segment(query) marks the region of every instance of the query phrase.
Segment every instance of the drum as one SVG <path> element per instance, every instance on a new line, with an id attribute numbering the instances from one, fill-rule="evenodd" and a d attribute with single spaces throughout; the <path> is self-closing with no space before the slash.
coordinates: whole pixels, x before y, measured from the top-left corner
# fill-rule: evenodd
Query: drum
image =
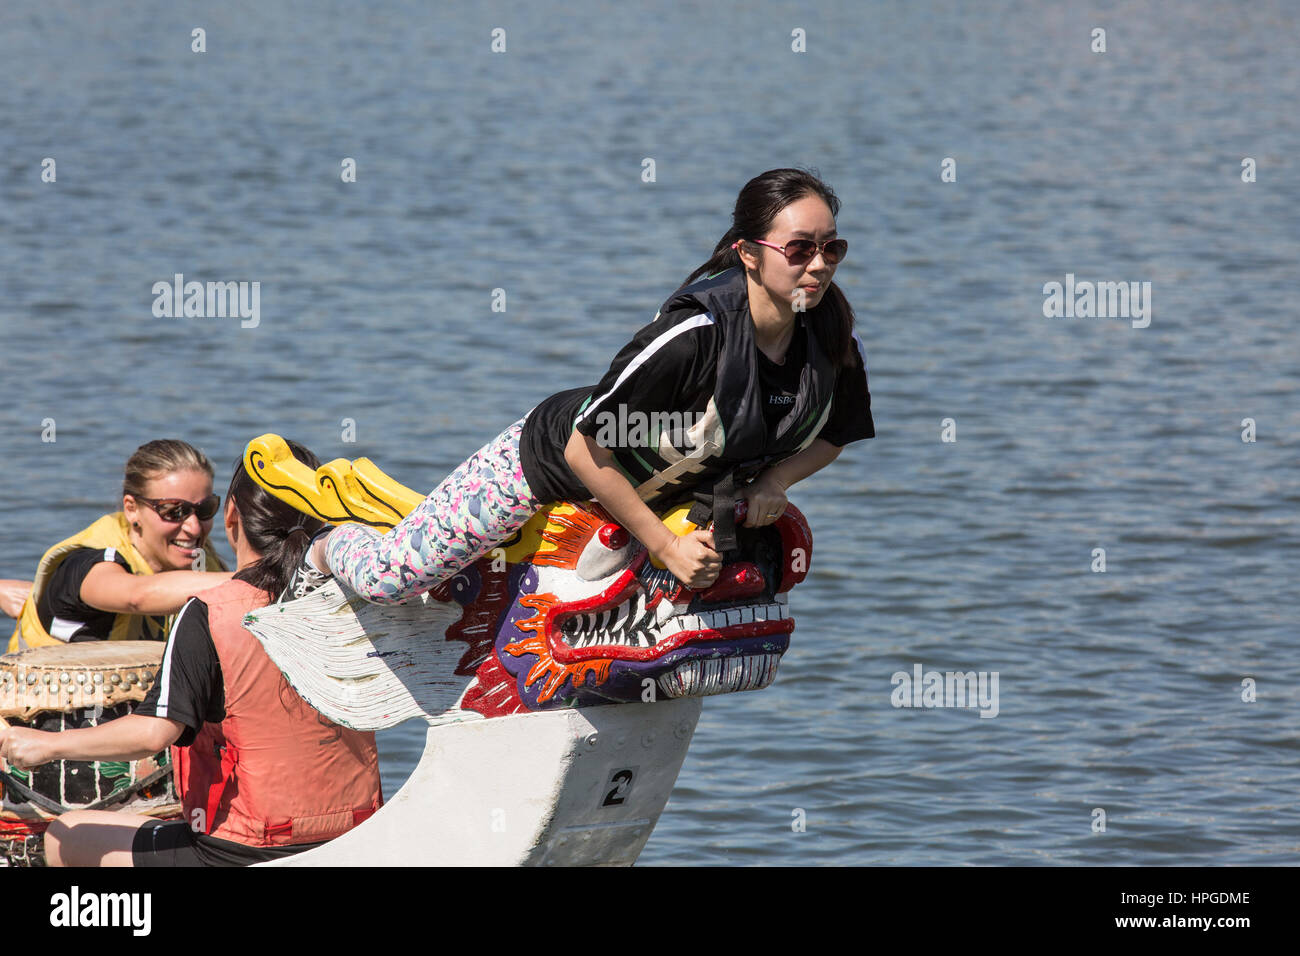
<path id="1" fill-rule="evenodd" d="M 144 699 L 159 671 L 165 644 L 151 641 L 100 641 L 34 648 L 0 657 L 0 718 L 13 725 L 48 731 L 94 726 L 131 712 L 133 704 Z M 181 811 L 172 778 L 169 751 L 136 761 L 56 761 L 25 772 L 0 763 L 3 798 L 0 802 L 0 858 L 12 865 L 43 865 L 42 835 L 50 820 L 67 811 L 77 809 L 119 809 L 161 818 L 179 818 Z"/>

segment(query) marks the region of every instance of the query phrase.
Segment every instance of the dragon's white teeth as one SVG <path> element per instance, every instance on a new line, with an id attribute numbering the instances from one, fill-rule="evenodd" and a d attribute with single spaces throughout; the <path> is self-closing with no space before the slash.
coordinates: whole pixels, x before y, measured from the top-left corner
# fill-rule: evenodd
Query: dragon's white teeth
<path id="1" fill-rule="evenodd" d="M 685 605 L 674 605 L 664 600 L 653 611 L 645 608 L 644 593 L 639 594 L 614 608 L 574 616 L 575 630 L 569 636 L 570 647 L 585 648 L 597 645 L 612 645 L 626 647 L 652 647 L 660 641 L 684 631 L 719 629 L 750 623 L 785 620 L 791 616 L 783 595 L 778 595 L 776 603 L 715 610 L 702 610 L 698 614 L 684 613 Z"/>
<path id="2" fill-rule="evenodd" d="M 665 599 L 661 599 L 655 610 L 656 620 L 659 625 L 663 625 L 667 621 L 673 616 L 676 610 L 676 605 Z"/>
<path id="3" fill-rule="evenodd" d="M 630 618 L 631 606 L 631 602 L 629 601 L 619 606 L 614 624 L 612 629 L 614 633 L 619 633 Z"/>

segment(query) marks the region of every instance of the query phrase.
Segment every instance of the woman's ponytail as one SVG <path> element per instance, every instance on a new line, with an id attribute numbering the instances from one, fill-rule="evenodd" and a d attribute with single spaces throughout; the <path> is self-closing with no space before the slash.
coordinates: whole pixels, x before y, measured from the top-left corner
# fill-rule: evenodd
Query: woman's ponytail
<path id="1" fill-rule="evenodd" d="M 227 499 L 233 501 L 240 517 L 241 529 L 250 546 L 262 556 L 258 561 L 236 573 L 235 578 L 267 592 L 273 600 L 283 592 L 292 574 L 302 561 L 313 537 L 324 525 L 323 521 L 303 514 L 268 493 L 249 477 L 241 458 L 236 464 Z M 309 450 L 293 441 L 286 441 L 296 459 L 314 469 L 320 465 L 319 459 Z"/>

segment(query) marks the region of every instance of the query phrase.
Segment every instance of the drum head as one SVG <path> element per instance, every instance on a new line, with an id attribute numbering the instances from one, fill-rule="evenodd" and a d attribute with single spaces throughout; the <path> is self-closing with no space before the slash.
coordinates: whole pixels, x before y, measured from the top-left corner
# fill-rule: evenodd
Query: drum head
<path id="1" fill-rule="evenodd" d="M 84 708 L 111 707 L 124 702 L 144 700 L 159 670 L 166 644 L 152 641 L 99 641 L 38 647 L 0 657 L 0 716 L 26 719 L 42 711 L 65 713 Z"/>

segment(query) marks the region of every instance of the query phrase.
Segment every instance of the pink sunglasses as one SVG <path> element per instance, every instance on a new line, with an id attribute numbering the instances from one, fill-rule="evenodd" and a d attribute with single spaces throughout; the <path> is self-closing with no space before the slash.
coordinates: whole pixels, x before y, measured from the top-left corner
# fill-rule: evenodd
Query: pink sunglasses
<path id="1" fill-rule="evenodd" d="M 820 251 L 828 265 L 834 265 L 842 261 L 847 252 L 848 240 L 841 238 L 829 239 L 819 243 L 809 239 L 796 238 L 789 241 L 783 247 L 763 240 L 739 240 L 731 245 L 731 249 L 737 249 L 741 242 L 748 241 L 775 249 L 782 253 L 790 265 L 799 266 L 810 262 Z"/>

